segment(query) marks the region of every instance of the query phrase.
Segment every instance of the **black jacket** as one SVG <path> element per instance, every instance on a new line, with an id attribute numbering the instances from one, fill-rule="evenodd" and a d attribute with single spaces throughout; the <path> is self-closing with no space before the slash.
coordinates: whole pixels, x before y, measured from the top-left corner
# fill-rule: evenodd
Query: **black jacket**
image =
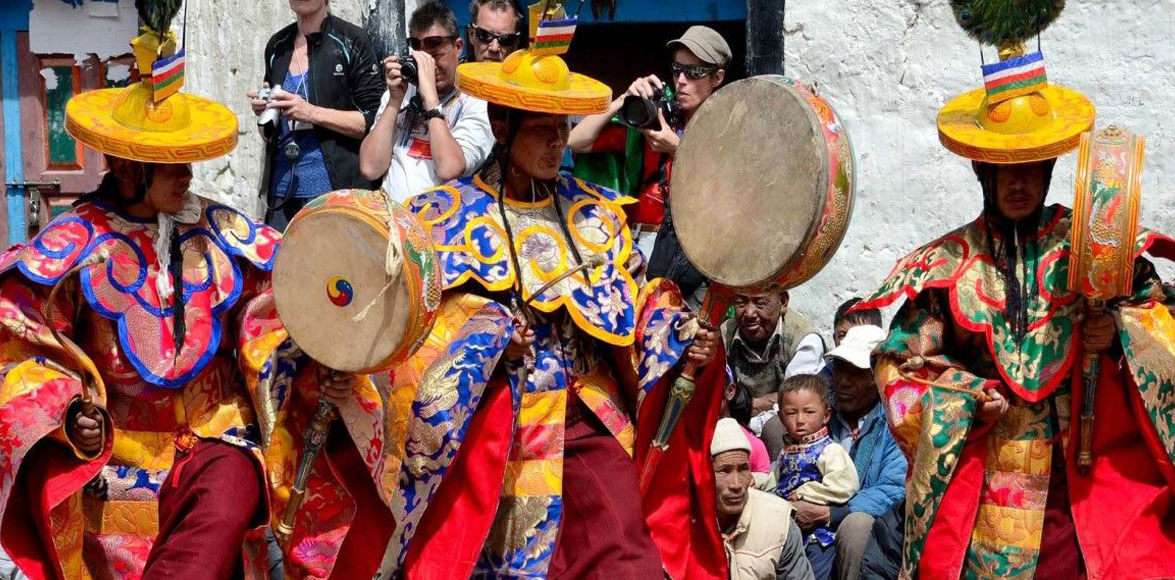
<path id="1" fill-rule="evenodd" d="M 371 46 L 367 33 L 359 27 L 328 14 L 319 32 L 307 36 L 309 64 L 307 86 L 310 104 L 338 110 L 359 110 L 364 116 L 368 131 L 373 125 L 385 87 L 381 66 Z M 361 179 L 358 162 L 361 139 L 353 139 L 320 127 L 315 127 L 333 188 L 373 188 L 376 183 Z M 288 72 L 298 25 L 294 23 L 282 29 L 271 37 L 265 48 L 265 80 L 272 87 L 280 87 Z M 267 195 L 270 185 L 270 173 L 277 144 L 272 141 L 267 144 L 265 172 L 261 187 L 262 195 Z"/>

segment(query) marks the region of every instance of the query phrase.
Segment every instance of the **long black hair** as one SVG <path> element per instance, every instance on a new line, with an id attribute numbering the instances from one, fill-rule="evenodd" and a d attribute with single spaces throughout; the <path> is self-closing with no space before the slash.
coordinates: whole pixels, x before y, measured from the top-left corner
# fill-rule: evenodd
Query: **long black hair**
<path id="1" fill-rule="evenodd" d="M 1003 215 L 999 209 L 997 191 L 998 165 L 980 162 L 973 162 L 974 170 L 983 190 L 984 202 L 983 214 L 987 229 L 987 248 L 1005 283 L 1006 302 L 1004 314 L 1018 342 L 1022 340 L 1027 331 L 1028 323 L 1028 304 L 1037 291 L 1037 286 L 1019 278 L 1017 267 L 1019 262 L 1037 242 L 1036 235 L 1041 225 L 1041 219 L 1056 160 L 1051 159 L 1039 162 L 1044 166 L 1045 177 L 1040 201 L 1034 211 L 1026 219 L 1012 220 Z"/>
<path id="2" fill-rule="evenodd" d="M 95 191 L 82 195 L 74 202 L 74 206 L 89 202 L 98 202 L 104 205 L 115 208 L 123 208 L 140 203 L 146 198 L 146 194 L 154 176 L 155 167 L 152 163 L 130 162 L 134 164 L 134 170 L 132 175 L 128 176 L 123 172 L 115 171 L 116 164 L 129 163 L 123 160 L 116 161 L 107 155 L 106 165 L 110 168 L 103 177 L 98 187 Z M 128 198 L 122 194 L 121 183 L 128 179 L 134 180 L 134 194 Z"/>

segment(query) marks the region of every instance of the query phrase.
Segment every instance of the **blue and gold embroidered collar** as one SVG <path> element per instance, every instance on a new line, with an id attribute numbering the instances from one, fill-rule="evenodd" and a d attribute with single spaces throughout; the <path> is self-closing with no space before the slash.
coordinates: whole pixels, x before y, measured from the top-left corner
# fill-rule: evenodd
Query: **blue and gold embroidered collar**
<path id="1" fill-rule="evenodd" d="M 634 304 L 637 292 L 635 281 L 624 266 L 632 253 L 632 238 L 626 224 L 622 206 L 634 200 L 612 191 L 566 175 L 559 175 L 556 194 L 570 235 L 583 261 L 599 255 L 605 259 L 604 265 L 568 278 L 535 298 L 530 305 L 548 314 L 564 307 L 578 327 L 592 336 L 610 344 L 625 346 L 632 344 L 635 321 Z M 427 191 L 407 200 L 406 205 L 428 225 L 440 257 L 446 290 L 472 281 L 495 293 L 515 289 L 516 277 L 507 248 L 507 236 L 500 217 L 498 192 L 479 178 L 470 176 Z M 505 201 L 522 273 L 522 298 L 530 298 L 540 287 L 578 264 L 560 225 L 554 201 L 551 197 L 534 203 Z"/>

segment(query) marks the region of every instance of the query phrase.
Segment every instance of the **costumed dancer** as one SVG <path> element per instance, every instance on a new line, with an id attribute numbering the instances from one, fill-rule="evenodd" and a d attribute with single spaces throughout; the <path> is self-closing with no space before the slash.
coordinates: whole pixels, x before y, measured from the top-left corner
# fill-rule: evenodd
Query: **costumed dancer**
<path id="1" fill-rule="evenodd" d="M 985 208 L 979 219 L 903 257 L 881 289 L 857 308 L 881 307 L 906 298 L 875 358 L 877 379 L 894 434 L 910 459 L 902 577 L 939 578 L 1147 578 L 1175 576 L 1175 464 L 1175 398 L 1175 326 L 1169 309 L 1172 302 L 1143 253 L 1171 258 L 1173 240 L 1147 231 L 1125 242 L 1127 272 L 1133 261 L 1133 294 L 1113 306 L 1111 314 L 1096 314 L 1069 285 L 1071 210 L 1044 202 L 1056 157 L 1075 148 L 1094 122 L 1094 105 L 1079 92 L 1046 81 L 1041 53 L 1025 54 L 1024 40 L 1039 34 L 1058 14 L 1064 3 L 1045 0 L 1034 2 L 953 2 L 958 22 L 977 39 L 1000 48 L 1000 62 L 984 66 L 985 87 L 949 100 L 937 117 L 941 141 L 951 151 L 971 160 L 983 191 Z M 1086 474 L 1078 469 L 1078 423 L 1083 395 L 1082 351 L 1100 354 L 1101 374 L 1096 376 L 1096 422 L 1091 432 L 1094 459 Z"/>
<path id="2" fill-rule="evenodd" d="M 20 569 L 31 578 L 222 578 L 265 575 L 267 565 L 262 526 L 267 523 L 267 495 L 262 451 L 295 368 L 291 358 L 280 370 L 272 366 L 276 349 L 290 347 L 273 308 L 269 277 L 281 235 L 231 208 L 205 202 L 188 192 L 192 162 L 217 158 L 236 147 L 237 117 L 222 105 L 181 92 L 184 56 L 169 28 L 180 6 L 179 1 L 137 2 L 145 31 L 132 42 L 141 81 L 122 89 L 99 90 L 76 95 L 66 106 L 66 130 L 78 141 L 106 155 L 109 170 L 98 189 L 49 224 L 34 240 L 0 253 L 0 497 L 0 542 Z M 352 392 L 349 380 L 324 381 L 340 400 Z M 313 384 L 320 384 L 309 365 L 301 366 Z"/>
<path id="3" fill-rule="evenodd" d="M 441 263 L 445 290 L 440 319 L 419 355 L 393 372 L 395 382 L 423 377 L 408 426 L 407 454 L 396 494 L 397 531 L 383 563 L 383 577 L 468 578 L 472 574 L 500 577 L 573 577 L 660 578 L 665 568 L 676 578 L 726 577 L 726 563 L 713 512 L 714 488 L 707 448 L 718 413 L 724 369 L 714 331 L 697 326 L 673 283 L 655 279 L 640 289 L 624 265 L 634 250 L 622 207 L 633 200 L 558 172 L 569 131 L 567 116 L 601 113 L 611 98 L 607 86 L 570 71 L 562 59 L 576 22 L 552 1 L 548 12 L 533 9 L 532 49 L 512 53 L 505 61 L 462 64 L 457 73 L 458 89 L 487 101 L 497 145 L 494 157 L 475 175 L 418 194 L 405 203 L 429 228 Z M 656 429 L 677 364 L 688 359 L 702 365 L 697 396 L 676 431 L 650 495 L 640 497 L 637 467 Z M 465 354 L 462 340 L 480 328 L 493 349 Z M 466 356 L 473 362 L 431 362 L 431 351 Z M 478 320 L 457 317 L 456 313 L 480 312 Z"/>

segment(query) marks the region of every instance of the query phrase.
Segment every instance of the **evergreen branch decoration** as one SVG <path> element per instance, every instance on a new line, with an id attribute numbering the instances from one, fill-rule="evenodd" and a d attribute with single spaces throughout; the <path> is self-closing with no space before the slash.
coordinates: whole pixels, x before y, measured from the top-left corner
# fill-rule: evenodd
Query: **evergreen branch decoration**
<path id="1" fill-rule="evenodd" d="M 1064 7 L 1066 0 L 951 0 L 950 3 L 958 23 L 971 37 L 984 44 L 998 46 L 1023 42 L 1035 36 L 1049 26 L 1057 18 Z"/>
<path id="2" fill-rule="evenodd" d="M 160 35 L 164 34 L 171 28 L 171 23 L 177 15 L 182 5 L 182 0 L 136 0 L 135 5 L 140 19 L 146 27 Z"/>

